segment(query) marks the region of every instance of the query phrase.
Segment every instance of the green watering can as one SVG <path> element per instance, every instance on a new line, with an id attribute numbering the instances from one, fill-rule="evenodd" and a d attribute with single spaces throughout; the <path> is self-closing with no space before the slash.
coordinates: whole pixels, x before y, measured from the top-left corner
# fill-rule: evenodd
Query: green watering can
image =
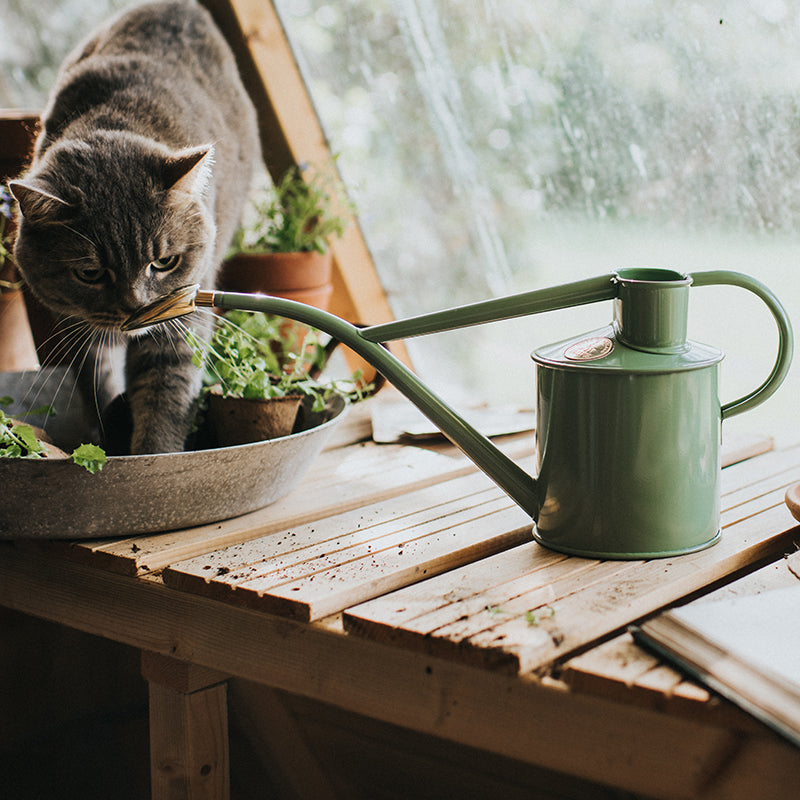
<path id="1" fill-rule="evenodd" d="M 453 442 L 534 519 L 534 538 L 548 548 L 578 556 L 608 559 L 642 559 L 691 553 L 714 544 L 720 537 L 720 445 L 722 420 L 759 405 L 779 387 L 788 372 L 794 347 L 791 325 L 784 308 L 768 288 L 746 275 L 721 270 L 689 275 L 667 269 L 631 268 L 594 278 L 364 328 L 319 309 L 276 297 L 203 290 L 194 285 L 175 291 L 131 316 L 125 327 L 129 331 L 189 313 L 199 306 L 258 311 L 290 318 L 324 331 L 360 355 L 408 398 Z M 535 350 L 532 356 L 537 366 L 537 478 L 530 476 L 419 381 L 420 380 L 380 343 L 585 304 L 613 300 L 613 321 L 607 327 Z M 718 365 L 724 355 L 719 349 L 686 340 L 689 291 L 690 286 L 733 285 L 753 292 L 767 305 L 779 328 L 778 358 L 765 382 L 750 394 L 721 406 L 718 396 Z"/>

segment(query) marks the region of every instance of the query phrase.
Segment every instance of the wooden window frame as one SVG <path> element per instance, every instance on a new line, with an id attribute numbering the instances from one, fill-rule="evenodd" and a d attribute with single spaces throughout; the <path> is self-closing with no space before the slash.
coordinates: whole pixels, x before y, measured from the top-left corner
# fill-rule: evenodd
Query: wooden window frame
<path id="1" fill-rule="evenodd" d="M 200 0 L 212 15 L 234 51 L 244 83 L 257 109 L 262 151 L 265 165 L 274 181 L 289 168 L 300 163 L 329 163 L 331 150 L 279 16 L 271 0 Z M 333 293 L 331 303 L 332 312 L 357 324 L 369 325 L 392 321 L 394 317 L 357 218 L 341 238 L 330 242 L 333 258 Z M 392 343 L 392 351 L 408 364 L 410 359 L 401 343 Z M 347 359 L 370 374 L 375 372 L 350 352 Z"/>

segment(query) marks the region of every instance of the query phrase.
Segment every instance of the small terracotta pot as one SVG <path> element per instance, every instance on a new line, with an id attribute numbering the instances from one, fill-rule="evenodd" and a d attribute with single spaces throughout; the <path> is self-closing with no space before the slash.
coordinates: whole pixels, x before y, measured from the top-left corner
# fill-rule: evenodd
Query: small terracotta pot
<path id="1" fill-rule="evenodd" d="M 0 372 L 19 372 L 39 369 L 39 362 L 22 291 L 18 289 L 3 289 L 0 293 Z"/>
<path id="2" fill-rule="evenodd" d="M 329 250 L 325 254 L 314 252 L 248 254 L 238 254 L 224 263 L 218 282 L 220 289 L 224 291 L 267 294 L 301 302 L 327 310 L 332 292 L 332 256 Z"/>
<path id="3" fill-rule="evenodd" d="M 0 269 L 0 372 L 19 372 L 38 369 L 39 363 L 26 307 L 19 273 L 13 261 L 8 259 Z M 14 220 L 4 220 L 3 235 L 10 238 L 14 231 Z"/>
<path id="4" fill-rule="evenodd" d="M 294 395 L 278 398 L 271 398 L 262 400 L 232 397 L 224 397 L 213 389 L 209 395 L 208 421 L 219 447 L 232 446 L 287 436 L 292 433 L 302 400 L 302 395 Z"/>
<path id="5" fill-rule="evenodd" d="M 6 354 L 0 371 L 9 371 L 8 363 L 13 363 L 13 359 L 22 359 L 23 369 L 30 369 L 45 363 L 48 345 L 44 344 L 49 338 L 52 349 L 54 322 L 51 313 L 32 298 L 29 289 L 24 288 L 20 291 L 9 290 L 8 297 L 4 291 L 1 301 L 3 308 L 0 323 L 0 341 Z M 39 114 L 30 111 L 4 110 L 0 113 L 0 180 L 6 181 L 19 177 L 31 159 L 39 127 Z M 12 283 L 20 278 L 15 268 L 12 273 L 0 277 Z M 36 348 L 31 356 L 29 351 L 31 331 Z M 17 330 L 16 338 L 11 338 L 10 330 Z M 29 326 L 29 332 L 25 334 L 25 326 Z"/>

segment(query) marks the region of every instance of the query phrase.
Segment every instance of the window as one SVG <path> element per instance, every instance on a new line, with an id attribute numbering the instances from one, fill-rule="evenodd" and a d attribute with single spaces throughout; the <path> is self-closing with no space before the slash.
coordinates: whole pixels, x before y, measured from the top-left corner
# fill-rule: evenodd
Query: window
<path id="1" fill-rule="evenodd" d="M 28 110 L 38 110 L 42 108 L 62 60 L 87 34 L 89 30 L 113 13 L 131 4 L 129 0 L 37 0 L 36 4 L 24 0 L 1 0 L 0 5 L 0 78 L 0 108 L 22 108 Z"/>
<path id="2" fill-rule="evenodd" d="M 785 0 L 736 0 L 717 6 L 694 2 L 579 0 L 572 2 L 469 0 L 275 0 L 342 171 L 355 193 L 367 239 L 396 315 L 403 316 L 506 293 L 553 285 L 637 264 L 686 270 L 735 269 L 758 277 L 777 293 L 793 317 L 800 308 L 800 289 L 794 276 L 800 208 L 800 132 L 797 87 L 800 82 L 800 14 Z M 608 323 L 612 310 L 602 304 L 409 341 L 413 360 L 423 377 L 449 396 L 531 403 L 534 371 L 526 355 L 532 348 Z M 776 336 L 768 313 L 742 290 L 708 287 L 692 292 L 691 338 L 721 347 L 727 355 L 722 367 L 722 402 L 749 392 L 766 377 L 774 359 Z M 798 380 L 795 369 L 779 392 L 758 409 L 725 424 L 776 434 L 792 431 Z"/>
<path id="3" fill-rule="evenodd" d="M 660 266 L 689 271 L 730 268 L 756 276 L 774 290 L 796 319 L 800 310 L 800 282 L 794 276 L 800 215 L 800 14 L 788 0 L 734 0 L 718 5 L 673 0 L 536 0 L 275 0 L 340 167 L 359 207 L 361 224 L 396 316 L 405 316 L 508 293 L 549 286 L 634 265 Z M 527 406 L 533 401 L 533 369 L 527 354 L 535 347 L 606 324 L 612 312 L 607 303 L 408 341 L 412 358 L 423 379 L 453 402 L 510 401 Z M 0 29 L 0 104 L 40 108 L 58 62 L 89 26 L 128 2 L 76 0 L 70 2 L 7 0 L 10 14 L 23 22 Z M 771 318 L 758 301 L 739 289 L 706 288 L 693 291 L 689 336 L 724 349 L 721 389 L 723 402 L 746 393 L 765 378 L 774 358 L 776 338 Z M 795 368 L 778 394 L 757 410 L 725 423 L 727 430 L 740 428 L 784 436 L 792 431 L 799 378 Z"/>

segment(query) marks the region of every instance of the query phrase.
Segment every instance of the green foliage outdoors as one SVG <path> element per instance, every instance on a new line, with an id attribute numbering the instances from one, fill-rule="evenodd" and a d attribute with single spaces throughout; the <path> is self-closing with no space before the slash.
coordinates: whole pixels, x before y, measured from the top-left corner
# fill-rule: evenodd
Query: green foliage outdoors
<path id="1" fill-rule="evenodd" d="M 763 232 L 795 230 L 800 211 L 800 127 L 800 108 L 792 68 L 800 51 L 800 23 L 790 4 L 732 0 L 719 7 L 692 1 L 561 0 L 431 0 L 425 3 L 399 3 L 388 0 L 276 0 L 344 178 L 360 209 L 360 221 L 398 314 L 508 290 L 518 276 L 529 284 L 542 270 L 540 244 L 564 217 L 589 223 L 648 222 L 676 231 L 715 228 Z M 124 0 L 8 0 L 0 37 L 0 106 L 41 108 L 59 62 L 93 24 L 127 4 Z"/>

